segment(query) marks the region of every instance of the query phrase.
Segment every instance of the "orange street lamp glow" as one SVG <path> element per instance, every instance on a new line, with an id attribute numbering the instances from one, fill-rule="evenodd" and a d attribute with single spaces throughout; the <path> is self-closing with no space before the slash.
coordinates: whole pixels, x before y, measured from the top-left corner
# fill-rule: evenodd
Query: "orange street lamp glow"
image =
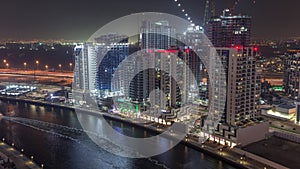
<path id="1" fill-rule="evenodd" d="M 61 72 L 62 70 L 62 65 L 61 64 L 58 65 L 60 69 Z"/>
<path id="2" fill-rule="evenodd" d="M 69 63 L 70 69 L 71 72 L 72 70 L 72 68 L 73 64 L 71 63 Z"/>
<path id="3" fill-rule="evenodd" d="M 25 61 L 23 64 L 25 69 L 26 69 L 27 63 Z"/>
<path id="4" fill-rule="evenodd" d="M 39 62 L 40 61 L 36 60 L 36 68 L 38 71 L 38 66 Z"/>

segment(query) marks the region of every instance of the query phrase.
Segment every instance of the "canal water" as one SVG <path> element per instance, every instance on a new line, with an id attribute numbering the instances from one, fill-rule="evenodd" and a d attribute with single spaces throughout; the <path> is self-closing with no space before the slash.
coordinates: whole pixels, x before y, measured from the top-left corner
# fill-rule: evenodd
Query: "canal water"
<path id="1" fill-rule="evenodd" d="M 117 156 L 106 151 L 91 141 L 87 135 L 83 130 L 77 118 L 76 112 L 70 109 L 47 106 L 42 106 L 21 102 L 0 100 L 0 112 L 6 116 L 0 119 L 0 138 L 5 138 L 8 143 L 13 143 L 18 150 L 24 149 L 24 154 L 34 157 L 34 161 L 39 164 L 44 164 L 44 168 L 53 169 L 142 169 L 151 169 L 162 168 L 179 169 L 184 168 L 189 169 L 235 169 L 235 167 L 184 145 L 180 144 L 163 154 L 154 157 L 142 159 L 134 159 Z M 140 137 L 146 134 L 152 135 L 150 132 L 127 124 L 112 120 L 111 124 L 116 131 L 132 136 Z"/>

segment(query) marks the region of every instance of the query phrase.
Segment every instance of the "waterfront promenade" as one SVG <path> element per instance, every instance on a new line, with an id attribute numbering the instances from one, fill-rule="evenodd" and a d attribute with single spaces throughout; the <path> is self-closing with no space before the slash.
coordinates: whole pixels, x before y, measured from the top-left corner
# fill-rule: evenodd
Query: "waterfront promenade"
<path id="1" fill-rule="evenodd" d="M 258 161 L 252 159 L 248 157 L 241 159 L 242 155 L 244 155 L 233 151 L 231 148 L 225 148 L 222 146 L 215 143 L 209 142 L 202 144 L 188 137 L 187 139 L 182 141 L 181 143 L 188 146 L 217 158 L 234 165 L 240 168 L 252 169 L 256 169 L 266 168 L 270 169 L 275 168 Z M 167 128 L 158 128 L 154 125 L 144 125 L 144 123 L 137 123 L 133 119 L 121 117 L 116 115 L 98 111 L 86 108 L 81 108 L 78 106 L 73 106 L 62 103 L 53 103 L 40 100 L 34 100 L 23 98 L 18 97 L 14 97 L 0 96 L 0 99 L 5 99 L 26 102 L 39 105 L 46 105 L 55 106 L 63 108 L 76 109 L 80 109 L 96 115 L 102 115 L 108 118 L 120 121 L 144 128 L 146 130 L 150 130 L 159 133 L 164 132 Z M 222 151 L 219 151 L 221 147 Z"/>
<path id="2" fill-rule="evenodd" d="M 43 168 L 43 164 L 41 167 L 36 164 L 33 160 L 34 159 L 30 159 L 20 152 L 14 148 L 15 147 L 10 146 L 4 142 L 1 142 L 0 145 L 0 155 L 2 159 L 6 161 L 9 159 L 11 163 L 12 161 L 14 165 L 15 164 L 16 169 L 39 169 Z M 4 167 L 0 165 L 0 169 L 4 168 Z"/>

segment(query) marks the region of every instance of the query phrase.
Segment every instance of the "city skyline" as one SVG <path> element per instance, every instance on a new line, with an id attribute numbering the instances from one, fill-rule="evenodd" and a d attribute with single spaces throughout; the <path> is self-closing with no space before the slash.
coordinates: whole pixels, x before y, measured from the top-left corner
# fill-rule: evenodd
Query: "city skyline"
<path id="1" fill-rule="evenodd" d="M 162 0 L 130 0 L 48 1 L 26 0 L 22 1 L 13 0 L 3 3 L 0 7 L 1 24 L 0 35 L 0 168 L 17 169 L 33 168 L 40 169 L 125 168 L 162 168 L 179 169 L 183 168 L 256 169 L 277 169 L 300 168 L 300 163 L 297 157 L 300 151 L 300 50 L 300 24 L 296 22 L 299 2 L 276 0 Z"/>
<path id="2" fill-rule="evenodd" d="M 28 0 L 24 1 L 7 1 L 2 3 L 0 13 L 3 17 L 0 32 L 1 40 L 9 39 L 18 40 L 41 39 L 54 39 L 85 40 L 97 30 L 105 24 L 112 20 L 119 18 L 121 16 L 139 12 L 163 12 L 175 15 L 183 18 L 185 17 L 181 10 L 182 6 L 196 24 L 202 25 L 204 10 L 204 1 L 189 0 L 183 1 L 177 1 L 182 4 L 179 8 L 174 0 L 158 1 L 159 0 L 149 1 L 138 1 L 134 0 L 128 1 L 110 0 L 85 2 L 76 0 L 71 2 L 64 1 L 62 2 L 54 1 L 44 2 L 33 0 Z M 276 0 L 272 1 L 272 6 L 268 0 L 255 1 L 249 0 L 242 0 L 235 8 L 235 13 L 238 14 L 240 13 L 252 16 L 252 20 L 253 28 L 252 37 L 256 39 L 276 39 L 296 37 L 300 37 L 299 29 L 300 24 L 294 22 L 297 17 L 297 10 L 298 2 L 289 3 L 290 0 L 284 1 Z M 231 8 L 234 4 L 233 0 L 224 1 L 216 0 L 216 15 L 221 15 L 221 11 L 226 8 Z M 116 6 L 124 6 L 121 8 L 116 8 Z M 282 25 L 294 25 L 287 27 Z"/>

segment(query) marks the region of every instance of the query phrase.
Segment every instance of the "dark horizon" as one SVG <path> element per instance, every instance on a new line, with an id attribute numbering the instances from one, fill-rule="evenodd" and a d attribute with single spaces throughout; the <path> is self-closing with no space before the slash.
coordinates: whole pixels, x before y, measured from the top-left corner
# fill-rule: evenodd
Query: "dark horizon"
<path id="1" fill-rule="evenodd" d="M 79 40 L 83 41 L 88 39 L 94 32 L 107 23 L 118 18 L 132 13 L 143 12 L 163 12 L 175 15 L 180 17 L 184 17 L 181 9 L 184 7 L 196 24 L 202 24 L 204 9 L 204 0 L 200 1 L 192 0 L 179 1 L 182 5 L 180 9 L 174 1 L 175 0 L 166 0 L 162 1 L 156 0 L 132 0 L 128 1 L 112 0 L 101 0 L 81 1 L 77 0 L 69 1 L 49 1 L 27 0 L 21 1 L 14 0 L 2 2 L 0 9 L 0 15 L 2 19 L 0 30 L 0 40 L 11 40 L 54 39 Z M 235 13 L 237 14 L 241 13 L 247 15 L 252 16 L 252 35 L 253 39 L 283 39 L 300 37 L 300 22 L 295 22 L 299 16 L 297 7 L 300 6 L 300 1 L 296 1 L 288 0 L 284 1 L 280 0 L 274 0 L 271 2 L 268 0 L 261 0 L 257 1 L 249 0 L 241 0 L 236 8 Z M 232 6 L 233 0 L 224 1 L 216 0 L 216 14 L 219 15 L 223 9 Z"/>

